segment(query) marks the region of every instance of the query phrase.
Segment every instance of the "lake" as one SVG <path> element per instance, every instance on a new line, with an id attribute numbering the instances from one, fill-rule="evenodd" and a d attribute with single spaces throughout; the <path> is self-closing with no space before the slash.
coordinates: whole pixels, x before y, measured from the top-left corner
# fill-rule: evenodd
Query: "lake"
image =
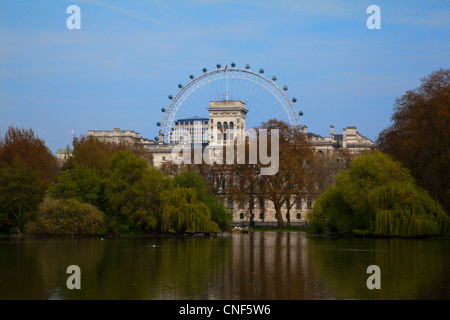
<path id="1" fill-rule="evenodd" d="M 248 233 L 225 233 L 215 237 L 109 238 L 5 238 L 0 240 L 0 299 L 164 299 L 221 299 L 257 300 L 342 299 L 450 299 L 450 239 L 392 239 L 315 237 L 303 232 L 293 231 L 257 231 Z M 81 289 L 69 290 L 65 283 L 71 275 L 66 272 L 69 265 L 78 265 L 81 272 Z M 366 284 L 368 277 L 367 268 L 371 265 L 379 265 L 381 289 L 369 290 Z"/>

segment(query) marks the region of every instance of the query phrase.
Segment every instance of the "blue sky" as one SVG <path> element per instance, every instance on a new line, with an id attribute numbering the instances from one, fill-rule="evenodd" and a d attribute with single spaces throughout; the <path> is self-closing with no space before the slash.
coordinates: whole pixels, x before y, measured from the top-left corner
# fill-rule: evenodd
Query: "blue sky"
<path id="1" fill-rule="evenodd" d="M 279 85 L 289 85 L 288 95 L 298 97 L 296 108 L 305 112 L 300 122 L 308 126 L 308 130 L 324 135 L 329 135 L 329 126 L 333 124 L 337 134 L 346 126 L 356 126 L 361 133 L 374 141 L 380 131 L 389 125 L 394 101 L 408 90 L 418 87 L 422 77 L 441 68 L 450 68 L 450 1 L 264 1 L 193 0 L 189 1 L 88 1 L 36 1 L 0 0 L 0 129 L 3 134 L 9 125 L 33 129 L 53 152 L 71 143 L 73 135 L 67 132 L 73 129 L 78 136 L 92 129 L 103 130 L 117 127 L 134 130 L 151 139 L 159 132 L 155 122 L 162 120 L 161 107 L 168 107 L 168 94 L 176 94 L 178 82 L 187 83 L 190 74 L 200 74 L 203 67 L 213 70 L 218 62 L 224 65 L 234 62 L 242 69 L 248 62 L 255 71 L 264 68 L 267 75 L 277 74 Z M 374 4 L 381 8 L 381 30 L 370 30 L 366 27 L 367 7 Z M 68 30 L 66 8 L 74 3 L 81 8 L 81 30 Z M 274 111 L 273 118 L 283 110 Z"/>

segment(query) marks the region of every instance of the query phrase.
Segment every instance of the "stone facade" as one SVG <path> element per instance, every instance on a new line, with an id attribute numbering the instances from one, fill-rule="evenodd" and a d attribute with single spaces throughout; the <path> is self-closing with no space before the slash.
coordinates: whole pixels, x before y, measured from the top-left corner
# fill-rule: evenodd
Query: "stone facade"
<path id="1" fill-rule="evenodd" d="M 319 135 L 307 132 L 307 127 L 303 125 L 303 132 L 307 135 L 310 142 L 318 152 L 341 150 L 339 149 L 345 149 L 354 154 L 358 154 L 365 150 L 372 148 L 374 144 L 372 141 L 358 132 L 355 126 L 349 126 L 343 129 L 342 134 L 334 134 L 334 127 L 332 124 L 330 127 L 330 133 L 329 137 L 323 137 Z"/>
<path id="2" fill-rule="evenodd" d="M 112 130 L 88 130 L 88 136 L 92 136 L 98 139 L 106 142 L 119 143 L 125 142 L 126 143 L 150 143 L 154 142 L 153 140 L 142 138 L 140 133 L 130 130 L 122 130 L 119 128 L 115 128 Z"/>

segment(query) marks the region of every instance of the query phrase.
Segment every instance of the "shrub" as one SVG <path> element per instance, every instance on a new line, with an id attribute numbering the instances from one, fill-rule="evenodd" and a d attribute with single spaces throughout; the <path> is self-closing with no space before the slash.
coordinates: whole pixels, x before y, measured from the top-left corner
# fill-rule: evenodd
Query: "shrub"
<path id="1" fill-rule="evenodd" d="M 90 204 L 80 202 L 74 199 L 55 199 L 48 197 L 44 199 L 39 208 L 36 221 L 31 231 L 33 233 L 48 235 L 94 235 L 99 234 L 103 227 L 104 219 L 103 213 L 94 206 Z"/>

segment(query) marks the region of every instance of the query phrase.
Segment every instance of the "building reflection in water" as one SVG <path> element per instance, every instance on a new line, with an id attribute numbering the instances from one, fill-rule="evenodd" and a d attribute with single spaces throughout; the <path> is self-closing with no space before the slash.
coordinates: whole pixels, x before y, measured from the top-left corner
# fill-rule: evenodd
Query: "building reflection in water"
<path id="1" fill-rule="evenodd" d="M 212 274 L 207 296 L 208 299 L 235 299 L 246 300 L 251 299 L 276 300 L 327 299 L 333 299 L 334 295 L 330 293 L 330 288 L 326 288 L 316 280 L 310 260 L 310 255 L 307 234 L 300 232 L 256 232 L 235 234 L 231 235 L 232 247 L 232 260 L 225 261 L 226 265 L 220 267 Z"/>

